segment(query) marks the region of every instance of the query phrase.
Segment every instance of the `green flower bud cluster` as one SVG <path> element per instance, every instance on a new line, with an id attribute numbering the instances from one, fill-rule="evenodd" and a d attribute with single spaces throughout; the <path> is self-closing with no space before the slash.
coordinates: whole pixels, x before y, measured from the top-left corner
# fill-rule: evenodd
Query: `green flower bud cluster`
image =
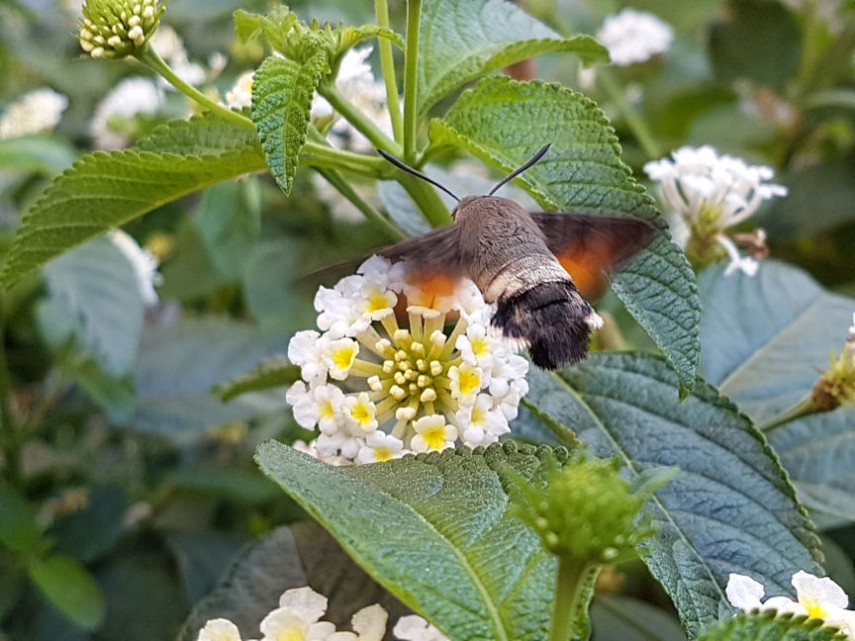
<path id="1" fill-rule="evenodd" d="M 649 487 L 642 491 L 633 492 L 628 482 L 619 476 L 617 460 L 589 460 L 575 456 L 562 468 L 556 467 L 548 472 L 546 486 L 541 488 L 519 481 L 518 492 L 513 492 L 512 512 L 529 525 L 540 537 L 545 548 L 554 554 L 585 563 L 597 563 L 612 562 L 632 554 L 635 547 L 654 532 L 648 524 L 636 524 L 636 517 L 653 490 Z"/>
<path id="2" fill-rule="evenodd" d="M 79 39 L 82 49 L 94 58 L 115 59 L 136 54 L 144 50 L 146 44 L 156 29 L 165 8 L 159 4 L 159 0 L 86 0 L 83 10 L 84 18 L 80 21 Z"/>

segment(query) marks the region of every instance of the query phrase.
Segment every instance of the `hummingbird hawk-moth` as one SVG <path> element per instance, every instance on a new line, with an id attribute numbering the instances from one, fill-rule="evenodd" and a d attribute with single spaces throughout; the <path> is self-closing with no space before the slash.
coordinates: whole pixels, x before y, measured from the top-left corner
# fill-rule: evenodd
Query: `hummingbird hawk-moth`
<path id="1" fill-rule="evenodd" d="M 401 169 L 429 182 L 452 196 L 458 203 L 452 212 L 453 224 L 391 246 L 379 253 L 394 261 L 406 260 L 411 280 L 425 282 L 466 277 L 475 282 L 486 302 L 497 304 L 492 322 L 506 337 L 520 340 L 528 347 L 533 362 L 541 368 L 556 369 L 578 362 L 586 356 L 591 331 L 603 322 L 581 293 L 594 293 L 604 282 L 604 272 L 617 267 L 650 242 L 655 231 L 647 221 L 626 216 L 574 214 L 568 213 L 530 213 L 512 200 L 493 195 L 497 190 L 541 159 L 550 147 L 546 144 L 528 161 L 497 184 L 487 195 L 459 198 L 437 182 L 382 151 L 381 155 Z"/>

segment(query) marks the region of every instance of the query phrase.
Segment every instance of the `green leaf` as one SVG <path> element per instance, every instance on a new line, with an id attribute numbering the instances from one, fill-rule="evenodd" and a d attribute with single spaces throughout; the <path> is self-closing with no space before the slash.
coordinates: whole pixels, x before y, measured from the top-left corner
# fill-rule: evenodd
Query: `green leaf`
<path id="1" fill-rule="evenodd" d="M 708 39 L 711 60 L 716 74 L 725 82 L 749 79 L 761 84 L 771 85 L 783 89 L 796 73 L 801 58 L 802 38 L 794 13 L 782 5 L 761 0 L 731 0 L 724 18 L 711 25 Z"/>
<path id="2" fill-rule="evenodd" d="M 546 638 L 555 578 L 556 561 L 541 548 L 537 535 L 521 522 L 507 515 L 508 497 L 504 488 L 511 472 L 543 482 L 543 457 L 552 456 L 551 448 L 506 444 L 473 451 L 463 448 L 426 456 L 408 457 L 382 464 L 345 468 L 329 466 L 272 440 L 259 446 L 256 459 L 264 472 L 273 479 L 334 536 L 349 555 L 400 600 L 458 641 L 481 639 L 532 641 Z"/>
<path id="3" fill-rule="evenodd" d="M 851 179 L 855 168 L 851 161 L 837 160 L 801 168 L 786 177 L 788 192 L 786 198 L 776 199 L 765 209 L 759 222 L 772 238 L 783 238 L 794 240 L 814 237 L 855 221 L 855 185 Z"/>
<path id="4" fill-rule="evenodd" d="M 73 320 L 75 333 L 81 338 L 86 350 L 96 357 L 106 372 L 115 376 L 129 373 L 135 361 L 141 336 L 146 305 L 141 294 L 139 277 L 134 266 L 116 243 L 105 237 L 95 239 L 53 260 L 45 266 L 44 274 L 51 298 L 61 309 L 64 316 Z"/>
<path id="5" fill-rule="evenodd" d="M 731 618 L 726 619 L 710 627 L 696 641 L 843 641 L 849 637 L 843 634 L 837 628 L 823 627 L 822 619 L 788 615 L 779 615 L 773 610 L 747 613 L 742 612 Z"/>
<path id="6" fill-rule="evenodd" d="M 170 124 L 156 130 L 149 139 L 142 140 L 136 149 L 108 152 L 98 151 L 85 156 L 53 181 L 46 191 L 25 215 L 0 276 L 0 287 L 7 288 L 28 272 L 71 248 L 132 220 L 172 200 L 223 179 L 264 168 L 264 162 L 257 144 L 252 137 L 252 130 L 207 117 Z"/>
<path id="7" fill-rule="evenodd" d="M 276 7 L 269 13 L 265 15 L 255 14 L 239 9 L 233 13 L 236 35 L 241 41 L 245 42 L 258 36 L 262 35 L 272 48 L 280 52 L 285 51 L 287 38 L 293 28 L 298 22 L 298 18 L 285 5 Z"/>
<path id="8" fill-rule="evenodd" d="M 56 540 L 56 552 L 68 555 L 87 563 L 93 562 L 115 548 L 126 532 L 125 518 L 130 505 L 128 497 L 124 490 L 117 486 L 96 486 L 89 489 L 86 506 L 70 514 L 61 516 L 52 526 L 49 533 L 51 537 Z"/>
<path id="9" fill-rule="evenodd" d="M 258 183 L 254 180 L 243 180 L 239 181 L 226 181 L 212 186 L 205 190 L 199 207 L 199 215 L 195 219 L 203 241 L 213 264 L 220 275 L 226 280 L 239 282 L 245 271 L 248 257 L 260 238 L 261 226 L 261 209 L 258 194 Z"/>
<path id="10" fill-rule="evenodd" d="M 37 519 L 36 511 L 18 491 L 10 487 L 0 486 L 0 544 L 12 551 L 18 553 L 23 553 L 33 550 L 41 539 L 41 527 Z"/>
<path id="11" fill-rule="evenodd" d="M 77 159 L 77 155 L 67 141 L 61 138 L 44 135 L 31 135 L 9 138 L 0 140 L 0 168 L 22 172 L 50 174 L 58 173 L 69 166 Z"/>
<path id="12" fill-rule="evenodd" d="M 103 597 L 99 588 L 91 574 L 77 561 L 69 557 L 54 555 L 44 559 L 32 558 L 28 561 L 27 569 L 30 577 L 45 597 L 67 617 L 77 625 L 88 630 L 93 630 L 99 627 L 104 619 L 105 611 Z"/>
<path id="13" fill-rule="evenodd" d="M 302 522 L 289 527 L 278 528 L 245 552 L 231 567 L 219 586 L 197 605 L 184 624 L 181 638 L 185 641 L 196 641 L 199 629 L 211 618 L 223 617 L 231 620 L 241 629 L 243 639 L 257 637 L 259 623 L 278 603 L 279 596 L 286 590 L 308 585 L 330 599 L 324 619 L 333 622 L 340 629 L 350 629 L 350 618 L 359 609 L 378 602 L 389 612 L 390 623 L 410 612 L 376 583 L 348 557 L 332 537 L 314 522 Z"/>
<path id="14" fill-rule="evenodd" d="M 227 401 L 248 392 L 268 390 L 289 385 L 300 379 L 300 368 L 287 361 L 284 357 L 274 357 L 261 363 L 254 369 L 221 386 L 217 390 L 222 400 Z"/>
<path id="15" fill-rule="evenodd" d="M 631 478 L 663 466 L 679 466 L 681 472 L 659 491 L 645 510 L 658 526 L 658 532 L 646 545 L 645 560 L 654 576 L 668 592 L 690 637 L 729 608 L 723 590 L 730 572 L 750 575 L 764 584 L 770 594 L 790 593 L 790 577 L 798 569 L 822 573 L 816 561 L 819 555 L 817 539 L 777 459 L 763 437 L 728 399 L 700 380 L 691 395 L 680 404 L 672 393 L 677 377 L 661 358 L 645 354 L 618 354 L 595 354 L 580 365 L 555 375 L 534 369 L 529 375 L 531 390 L 526 398 L 536 411 L 574 430 L 598 457 L 619 456 Z"/>
<path id="16" fill-rule="evenodd" d="M 279 392 L 246 394 L 230 403 L 224 403 L 213 390 L 216 385 L 245 372 L 270 355 L 283 351 L 287 343 L 287 337 L 278 332 L 261 330 L 251 325 L 220 319 L 188 320 L 172 326 L 151 326 L 144 332 L 138 361 L 134 373 L 138 400 L 136 413 L 129 423 L 137 429 L 165 434 L 180 442 L 195 438 L 208 427 L 270 413 L 285 411 L 284 395 Z"/>
<path id="17" fill-rule="evenodd" d="M 290 194 L 298 163 L 299 153 L 306 141 L 314 92 L 329 69 L 327 52 L 319 50 L 302 64 L 274 56 L 268 57 L 256 71 L 252 87 L 252 116 L 269 166 L 277 183 L 286 195 Z"/>
<path id="18" fill-rule="evenodd" d="M 692 389 L 700 349 L 698 326 L 700 307 L 693 273 L 683 253 L 667 236 L 664 223 L 655 211 L 651 199 L 631 177 L 629 168 L 620 161 L 620 149 L 612 128 L 594 103 L 580 94 L 553 84 L 539 82 L 521 83 L 505 78 L 488 78 L 462 96 L 443 120 L 433 119 L 430 128 L 432 146 L 450 145 L 466 149 L 488 163 L 507 171 L 517 168 L 545 143 L 552 145 L 546 157 L 520 177 L 520 182 L 545 208 L 580 213 L 617 213 L 641 217 L 654 223 L 661 231 L 649 246 L 627 264 L 613 278 L 612 287 L 630 312 L 652 338 L 679 375 L 680 395 L 685 396 Z"/>
<path id="19" fill-rule="evenodd" d="M 855 426 L 855 407 L 840 407 L 833 411 L 809 416 L 786 423 L 772 430 L 768 435 L 770 441 L 795 484 L 801 499 L 816 516 L 830 517 L 847 522 L 855 522 Z"/>
<path id="20" fill-rule="evenodd" d="M 550 52 L 571 52 L 577 54 L 585 63 L 608 62 L 608 51 L 588 35 L 565 38 L 505 0 L 471 0 L 464 2 L 453 0 L 426 0 L 423 5 L 418 55 L 420 63 L 418 71 L 418 112 L 423 114 L 440 99 L 462 85 L 487 74 L 530 57 Z"/>
<path id="21" fill-rule="evenodd" d="M 662 609 L 644 601 L 620 595 L 596 595 L 591 606 L 591 617 L 593 633 L 591 641 L 686 641 L 686 636 L 675 617 Z"/>
<path id="22" fill-rule="evenodd" d="M 698 280 L 703 308 L 700 330 L 703 349 L 700 367 L 701 374 L 733 400 L 760 425 L 792 407 L 807 395 L 818 378 L 820 370 L 828 366 L 830 352 L 838 353 L 847 337 L 847 329 L 851 324 L 855 300 L 827 292 L 803 270 L 768 259 L 762 263 L 756 276 L 750 277 L 740 272 L 725 276 L 723 265 L 712 266 L 701 273 Z"/>
<path id="23" fill-rule="evenodd" d="M 404 42 L 401 36 L 390 29 L 384 28 L 374 24 L 366 24 L 358 27 L 349 26 L 336 29 L 339 35 L 340 43 L 340 53 L 346 51 L 365 39 L 374 38 L 386 38 L 403 50 Z"/>

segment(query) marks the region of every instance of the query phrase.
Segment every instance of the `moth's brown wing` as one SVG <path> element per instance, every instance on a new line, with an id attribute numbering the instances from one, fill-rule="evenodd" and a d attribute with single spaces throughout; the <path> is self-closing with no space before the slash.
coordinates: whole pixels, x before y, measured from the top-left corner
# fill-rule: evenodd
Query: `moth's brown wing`
<path id="1" fill-rule="evenodd" d="M 544 233 L 548 247 L 571 276 L 577 288 L 588 298 L 599 293 L 605 286 L 605 272 L 614 270 L 649 243 L 654 236 L 654 228 L 647 222 L 639 218 L 565 213 L 533 213 L 532 218 Z"/>
<path id="2" fill-rule="evenodd" d="M 378 252 L 394 262 L 406 260 L 407 270 L 407 281 L 422 290 L 428 299 L 432 296 L 446 296 L 452 294 L 460 278 L 469 275 L 466 267 L 461 260 L 461 254 L 459 246 L 459 228 L 454 225 L 449 225 L 434 230 L 421 236 L 403 241 Z"/>

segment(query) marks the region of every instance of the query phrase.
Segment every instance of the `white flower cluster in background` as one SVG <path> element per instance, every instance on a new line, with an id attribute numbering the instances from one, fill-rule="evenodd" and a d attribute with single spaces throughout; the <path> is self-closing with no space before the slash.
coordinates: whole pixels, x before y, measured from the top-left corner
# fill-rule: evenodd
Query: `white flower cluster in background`
<path id="1" fill-rule="evenodd" d="M 127 134 L 122 131 L 121 122 L 130 120 L 138 114 L 155 114 L 164 103 L 163 90 L 154 79 L 143 77 L 130 77 L 119 82 L 113 90 L 104 97 L 97 107 L 91 120 L 89 129 L 93 140 L 93 146 L 97 149 L 113 150 L 126 146 L 129 142 Z"/>
<path id="2" fill-rule="evenodd" d="M 722 247 L 731 261 L 725 273 L 740 270 L 749 275 L 755 275 L 759 264 L 754 258 L 741 256 L 735 244 L 723 231 L 750 218 L 765 200 L 788 194 L 786 187 L 766 182 L 774 177 L 771 167 L 746 164 L 743 160 L 729 155 L 720 155 L 710 145 L 695 148 L 687 146 L 679 148 L 666 158 L 646 163 L 644 169 L 650 178 L 659 183 L 659 188 L 675 241 L 685 247 L 693 238 L 703 241 L 712 240 Z"/>
<path id="3" fill-rule="evenodd" d="M 371 66 L 366 62 L 374 47 L 369 47 L 349 49 L 342 59 L 336 79 L 336 89 L 382 131 L 392 137 L 392 127 L 387 107 L 385 84 L 375 80 Z M 358 152 L 374 152 L 374 145 L 358 131 L 344 118 L 335 120 L 327 136 L 333 146 Z M 333 107 L 321 96 L 316 93 L 311 110 L 311 119 L 316 122 L 335 117 Z"/>
<path id="4" fill-rule="evenodd" d="M 672 27 L 651 13 L 643 12 L 631 8 L 627 8 L 619 13 L 606 18 L 596 37 L 609 51 L 611 62 L 616 65 L 623 66 L 644 62 L 656 55 L 664 53 L 670 48 L 674 35 Z"/>
<path id="5" fill-rule="evenodd" d="M 788 597 L 777 596 L 761 601 L 765 591 L 763 585 L 748 576 L 730 573 L 726 591 L 727 598 L 732 605 L 746 612 L 754 610 L 773 610 L 781 614 L 804 615 L 813 618 L 822 619 L 825 625 L 838 628 L 850 639 L 855 639 L 855 611 L 848 610 L 849 600 L 842 588 L 829 578 L 820 578 L 803 571 L 798 571 L 793 576 L 791 581 L 797 596 L 795 601 Z"/>
<path id="6" fill-rule="evenodd" d="M 47 87 L 30 91 L 8 106 L 0 119 L 0 139 L 4 139 L 52 130 L 59 122 L 64 111 L 68 105 L 67 97 Z"/>
<path id="7" fill-rule="evenodd" d="M 255 71 L 248 71 L 243 73 L 238 77 L 233 86 L 225 95 L 225 103 L 228 108 L 239 109 L 250 107 L 252 99 L 252 87 Z"/>
<path id="8" fill-rule="evenodd" d="M 204 67 L 196 63 L 190 61 L 183 40 L 177 32 L 170 25 L 161 24 L 150 40 L 149 45 L 172 69 L 178 76 L 188 84 L 195 85 L 203 83 L 206 79 L 207 74 Z M 174 90 L 171 84 L 163 78 L 158 79 L 164 88 Z"/>
<path id="9" fill-rule="evenodd" d="M 410 452 L 440 451 L 459 441 L 471 447 L 490 444 L 509 431 L 509 421 L 517 416 L 519 402 L 527 391 L 528 360 L 514 353 L 513 346 L 489 325 L 494 309 L 486 304 L 474 283 L 464 280 L 448 295 L 420 289 L 407 281 L 405 266 L 374 255 L 359 268 L 356 275 L 345 277 L 331 289 L 320 287 L 315 299 L 319 331 L 301 331 L 294 335 L 288 347 L 289 360 L 301 368 L 302 379 L 289 388 L 287 399 L 300 426 L 321 431 L 316 441 L 306 449 L 331 462 L 367 463 L 388 460 Z M 402 296 L 406 298 L 406 322 L 399 324 L 395 311 Z"/>
<path id="10" fill-rule="evenodd" d="M 354 631 L 338 631 L 333 623 L 321 620 L 329 606 L 327 598 L 308 587 L 287 590 L 280 598 L 279 607 L 270 612 L 260 623 L 261 641 L 305 640 L 310 641 L 381 641 L 385 636 L 388 614 L 382 606 L 376 604 L 363 608 L 352 617 L 351 624 Z M 412 615 L 400 618 L 393 631 L 399 641 L 449 641 L 436 629 L 419 616 Z M 242 641 L 239 629 L 232 621 L 222 618 L 209 620 L 199 633 L 196 641 Z"/>

